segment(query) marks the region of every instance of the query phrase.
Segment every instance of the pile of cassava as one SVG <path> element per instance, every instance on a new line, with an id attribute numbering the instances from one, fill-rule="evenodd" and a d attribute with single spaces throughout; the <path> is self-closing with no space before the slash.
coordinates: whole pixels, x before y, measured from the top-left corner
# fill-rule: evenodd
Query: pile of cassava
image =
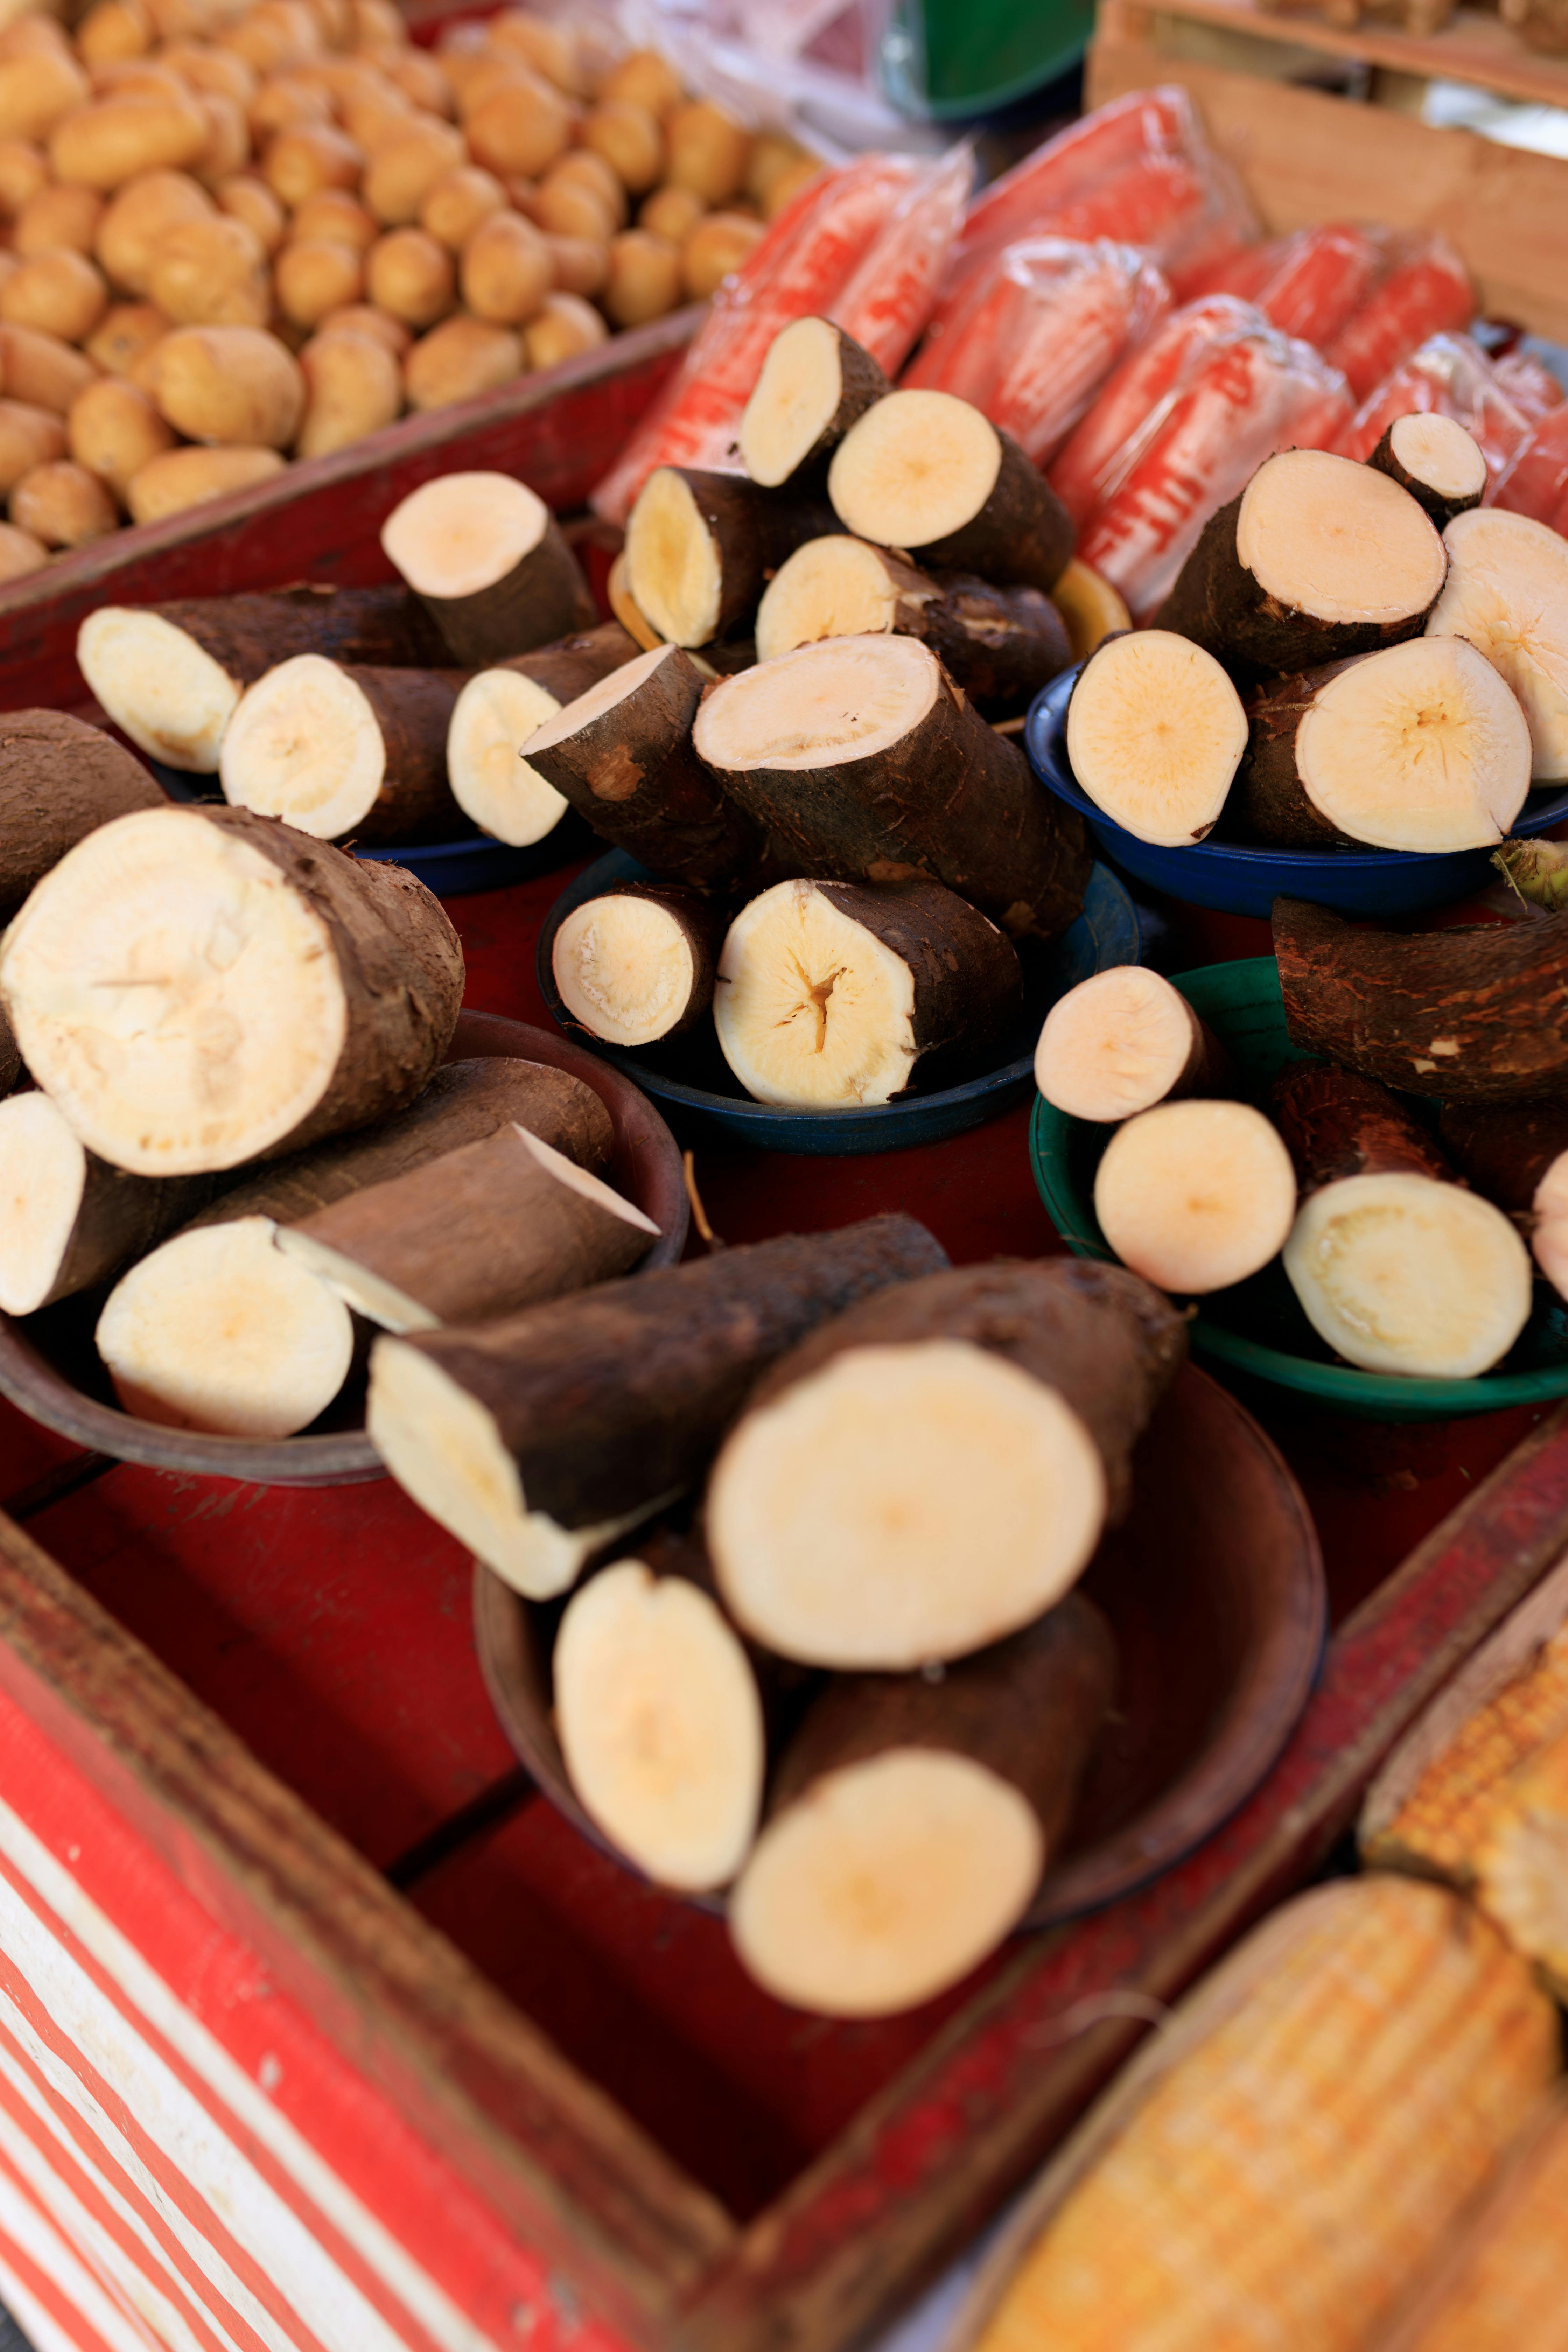
<path id="1" fill-rule="evenodd" d="M 1101 646 L 1077 678 L 1067 713 L 1067 750 L 1079 785 L 1105 814 L 1139 839 L 1175 847 L 1199 844 L 1214 833 L 1292 848 L 1443 853 L 1499 846 L 1524 807 L 1531 786 L 1568 780 L 1568 542 L 1543 523 L 1480 503 L 1488 477 L 1481 451 L 1460 425 L 1439 414 L 1397 417 L 1365 465 L 1317 450 L 1288 450 L 1266 460 L 1239 496 L 1212 518 L 1151 628 Z"/>
<path id="2" fill-rule="evenodd" d="M 1118 1681 L 1115 1636 L 1078 1580 L 1131 1500 L 1132 1450 L 1185 1356 L 1184 1320 L 1153 1288 L 1125 1270 L 1059 1259 L 952 1268 L 923 1226 L 893 1213 L 836 1231 L 728 1249 L 481 1326 L 380 1338 L 372 1350 L 368 1428 L 393 1476 L 525 1601 L 552 1681 L 551 1719 L 573 1790 L 605 1838 L 655 1882 L 688 1892 L 730 1888 L 729 1916 L 741 1959 L 767 1990 L 801 2007 L 843 2017 L 883 2015 L 927 2000 L 959 1979 L 1020 1922 L 1061 1844 Z"/>
<path id="3" fill-rule="evenodd" d="M 648 50 L 610 60 L 569 25 L 514 9 L 450 30 L 434 53 L 413 47 L 393 0 L 96 0 L 70 36 L 50 16 L 26 15 L 0 34 L 0 481 L 11 523 L 0 531 L 0 579 L 19 576 L 58 551 L 268 478 L 292 456 L 321 457 L 416 411 L 473 397 L 711 292 L 761 237 L 764 223 L 819 166 L 789 138 L 752 135 L 717 106 L 689 97 L 668 60 Z"/>
<path id="4" fill-rule="evenodd" d="M 98 1352 L 127 1412 L 165 1424 L 254 1439 L 286 1438 L 324 1414 L 363 1363 L 368 1332 L 472 1324 L 630 1272 L 658 1236 L 656 1225 L 599 1175 L 615 1149 L 610 1114 L 588 1085 L 555 1068 L 503 1057 L 448 1061 L 464 985 L 462 950 L 437 899 L 398 866 L 365 861 L 240 808 L 177 806 L 113 739 L 63 714 L 35 710 L 0 720 L 0 1309 L 24 1317 L 66 1303 L 92 1314 Z"/>

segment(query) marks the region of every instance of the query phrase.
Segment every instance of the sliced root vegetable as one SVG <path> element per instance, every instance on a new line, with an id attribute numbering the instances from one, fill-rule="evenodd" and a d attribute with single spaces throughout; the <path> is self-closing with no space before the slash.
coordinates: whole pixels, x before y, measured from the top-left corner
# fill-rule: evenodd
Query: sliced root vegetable
<path id="1" fill-rule="evenodd" d="M 1289 1153 L 1268 1119 L 1246 1103 L 1188 1100 L 1163 1103 L 1130 1120 L 1114 1133 L 1099 1165 L 1094 1186 L 1094 1210 L 1110 1245 L 1125 1264 L 1165 1290 L 1183 1296 L 1204 1295 L 1243 1280 L 1271 1261 L 1290 1234 L 1298 1194 Z"/>
<path id="2" fill-rule="evenodd" d="M 1568 1101 L 1524 1100 L 1499 1105 L 1456 1103 L 1446 1106 L 1438 1124 L 1442 1143 L 1463 1176 L 1487 1199 L 1515 1219 L 1526 1233 L 1537 1265 L 1561 1297 L 1568 1297 Z"/>
<path id="3" fill-rule="evenodd" d="M 1528 798 L 1531 759 L 1529 728 L 1515 696 L 1488 660 L 1461 637 L 1426 637 L 1290 677 L 1261 689 L 1249 702 L 1250 740 L 1237 788 L 1237 811 L 1249 831 L 1265 841 L 1304 846 L 1353 844 L 1399 851 L 1436 854 L 1494 845 L 1505 837 Z"/>
<path id="4" fill-rule="evenodd" d="M 718 1455 L 707 1492 L 706 1529 L 721 1592 L 741 1628 L 782 1656 L 847 1670 L 898 1671 L 965 1654 L 1019 1629 L 1061 1599 L 1089 1561 L 1106 1522 L 1126 1506 L 1131 1449 L 1185 1351 L 1184 1323 L 1164 1300 L 1123 1269 L 1055 1260 L 966 1268 L 907 1282 L 840 1315 L 797 1348 L 763 1380 Z"/>
<path id="5" fill-rule="evenodd" d="M 1568 913 L 1503 926 L 1405 935 L 1352 924 L 1328 909 L 1281 898 L 1273 907 L 1274 940 L 1288 1029 L 1292 1044 L 1398 1089 L 1463 1102 L 1506 1102 L 1568 1088 Z"/>
<path id="6" fill-rule="evenodd" d="M 1290 1155 L 1302 1200 L 1326 1184 L 1354 1176 L 1394 1172 L 1426 1176 L 1439 1181 L 1454 1181 L 1453 1171 L 1435 1139 L 1392 1090 L 1361 1075 L 1328 1065 L 1300 1062 L 1289 1065 L 1276 1081 L 1269 1097 L 1269 1110 Z"/>
<path id="7" fill-rule="evenodd" d="M 739 446 L 742 462 L 752 481 L 765 488 L 821 490 L 829 459 L 849 429 L 868 408 L 891 390 L 878 362 L 847 334 L 825 318 L 805 317 L 785 327 L 772 341 L 740 423 Z"/>
<path id="8" fill-rule="evenodd" d="M 1447 567 L 1442 537 L 1414 498 L 1386 474 L 1324 451 L 1295 448 L 1266 459 L 1240 496 L 1212 517 L 1156 618 L 1159 627 L 1190 637 L 1222 660 L 1268 674 L 1305 669 L 1417 636 L 1443 588 Z"/>
<path id="9" fill-rule="evenodd" d="M 26 1315 L 110 1277 L 176 1231 L 205 1203 L 211 1183 L 202 1176 L 160 1180 L 125 1174 L 88 1152 L 48 1097 L 31 1089 L 0 1101 L 0 1307 L 9 1315 Z"/>
<path id="10" fill-rule="evenodd" d="M 1072 659 L 1081 661 L 1096 651 L 1109 635 L 1132 628 L 1131 615 L 1123 598 L 1102 575 L 1076 555 L 1068 564 L 1050 593 L 1065 625 Z"/>
<path id="11" fill-rule="evenodd" d="M 1454 418 L 1438 412 L 1422 412 L 1394 417 L 1366 462 L 1389 476 L 1415 499 L 1440 531 L 1458 514 L 1480 506 L 1488 482 L 1486 457 L 1468 432 Z"/>
<path id="12" fill-rule="evenodd" d="M 454 662 L 478 669 L 594 625 L 595 604 L 579 563 L 545 503 L 521 481 L 496 472 L 447 474 L 423 485 L 402 500 L 384 524 L 381 543 L 390 562 L 432 614 Z"/>
<path id="13" fill-rule="evenodd" d="M 275 592 L 184 601 L 140 608 L 105 605 L 88 617 L 78 635 L 78 660 L 93 695 L 111 719 L 149 755 L 176 769 L 216 773 L 225 731 L 244 689 L 280 663 L 306 654 L 366 666 L 434 666 L 445 657 L 443 642 L 422 604 L 404 588 L 339 589 L 304 585 Z"/>
<path id="14" fill-rule="evenodd" d="M 816 1704 L 783 1760 L 768 1822 L 735 1891 L 730 1917 L 736 1948 L 747 1969 L 777 1999 L 840 2018 L 886 2015 L 929 2000 L 963 1977 L 1018 1924 L 1069 1820 L 1084 1768 L 1112 1699 L 1116 1676 L 1115 1643 L 1102 1614 L 1075 1592 L 1028 1630 L 933 1678 L 854 1677 L 837 1683 Z"/>
<path id="15" fill-rule="evenodd" d="M 628 518 L 625 545 L 626 590 L 647 622 L 663 640 L 689 648 L 705 647 L 733 635 L 755 613 L 767 576 L 795 547 L 832 524 L 830 510 L 776 499 L 742 476 L 659 467 L 649 476 Z"/>
<path id="16" fill-rule="evenodd" d="M 606 1183 L 518 1125 L 510 1123 L 485 1139 L 463 1146 L 403 1175 L 365 1187 L 278 1233 L 278 1248 L 321 1276 L 353 1310 L 394 1332 L 432 1329 L 444 1323 L 478 1324 L 627 1273 L 658 1236 L 658 1225 Z"/>
<path id="17" fill-rule="evenodd" d="M 643 861 L 654 873 L 700 887 L 725 887 L 737 881 L 757 860 L 761 845 L 755 828 L 700 763 L 691 745 L 691 727 L 705 684 L 687 652 L 662 645 L 618 668 L 548 719 L 521 747 L 528 763 L 607 840 Z"/>
<path id="18" fill-rule="evenodd" d="M 1022 1008 L 1022 975 L 1013 944 L 987 917 L 942 885 L 922 881 L 868 885 L 789 880 L 777 885 L 749 904 L 730 929 L 720 959 L 714 998 L 715 1026 L 725 1061 L 755 1100 L 794 1108 L 818 1108 L 884 1102 L 916 1087 L 940 1086 L 983 1063 Z"/>
<path id="19" fill-rule="evenodd" d="M 232 808 L 164 808 L 122 816 L 80 841 L 35 889 L 0 946 L 0 984 L 26 1063 L 91 1150 L 119 1168 L 156 1176 L 220 1171 L 347 1131 L 403 1107 L 419 1092 L 447 1050 L 460 1006 L 464 966 L 458 939 L 437 901 L 403 868 L 353 859 L 272 821 Z"/>
<path id="20" fill-rule="evenodd" d="M 1247 721 L 1239 696 L 1218 659 L 1181 635 L 1152 628 L 1110 639 L 1089 657 L 1074 686 L 1068 710 L 1067 744 L 1073 773 L 1085 793 L 1116 824 L 1142 841 L 1183 847 L 1207 837 L 1221 814 L 1247 742 Z"/>
<path id="21" fill-rule="evenodd" d="M 64 713 L 49 710 L 19 710 L 0 717 L 0 916 L 9 915 L 70 848 L 104 823 L 132 811 L 165 806 L 167 795 L 139 762 L 108 734 Z"/>
<path id="22" fill-rule="evenodd" d="M 458 689 L 458 677 L 448 672 L 348 667 L 310 653 L 282 663 L 247 690 L 226 727 L 218 772 L 226 798 L 231 804 L 280 818 L 300 831 L 330 842 L 349 837 L 369 845 L 447 838 L 461 831 L 461 814 L 447 782 L 447 740 Z"/>
<path id="23" fill-rule="evenodd" d="M 1445 529 L 1444 541 L 1450 561 L 1447 583 L 1426 624 L 1428 635 L 1463 636 L 1487 656 L 1517 696 L 1529 723 L 1533 750 L 1532 779 L 1539 783 L 1568 779 L 1568 541 L 1548 525 L 1495 507 L 1460 514 Z"/>
<path id="24" fill-rule="evenodd" d="M 514 846 L 532 845 L 555 828 L 569 804 L 521 755 L 521 746 L 563 707 L 637 655 L 637 644 L 616 621 L 479 672 L 463 686 L 453 709 L 446 748 L 447 772 L 452 795 L 460 809 L 488 834 Z"/>
<path id="25" fill-rule="evenodd" d="M 913 1219 L 891 1214 L 829 1234 L 784 1237 L 649 1273 L 480 1328 L 378 1340 L 372 1354 L 368 1429 L 386 1467 L 415 1500 L 517 1590 L 540 1600 L 568 1590 L 590 1554 L 694 1484 L 758 1375 L 817 1322 L 879 1287 L 930 1272 L 946 1262 L 938 1244 Z"/>
<path id="26" fill-rule="evenodd" d="M 1050 593 L 1073 554 L 1073 524 L 1059 499 L 1018 445 L 969 404 L 947 393 L 909 390 L 892 393 L 868 408 L 840 443 L 829 467 L 828 497 L 847 530 L 874 544 L 914 552 L 926 567 L 966 572 L 999 583 L 1019 583 Z"/>
<path id="27" fill-rule="evenodd" d="M 24 1069 L 21 1055 L 3 1003 L 0 1002 L 0 1097 L 8 1095 L 17 1085 L 23 1075 Z"/>
<path id="28" fill-rule="evenodd" d="M 349 1372 L 354 1346 L 352 1317 L 327 1285 L 275 1249 L 271 1220 L 252 1217 L 180 1234 L 139 1262 L 111 1293 L 97 1326 L 97 1344 L 124 1409 L 138 1417 L 168 1425 L 256 1439 L 280 1439 L 306 1428 L 333 1401 Z"/>
<path id="29" fill-rule="evenodd" d="M 585 901 L 565 916 L 551 941 L 551 969 L 565 1012 L 588 1035 L 625 1049 L 650 1045 L 689 1030 L 711 1006 L 721 925 L 710 903 L 687 886 L 627 884 Z"/>
<path id="30" fill-rule="evenodd" d="M 1227 1051 L 1171 982 L 1144 967 L 1129 965 L 1098 973 L 1068 992 L 1048 1013 L 1036 1050 L 1035 1071 L 1038 1090 L 1048 1103 L 1068 1116 L 1101 1123 L 1120 1122 L 1164 1101 L 1191 1096 L 1225 1097 L 1237 1089 L 1237 1075 Z"/>
<path id="31" fill-rule="evenodd" d="M 924 877 L 939 880 L 991 916 L 1012 936 L 1056 937 L 1079 912 L 1089 869 L 1086 831 L 1077 814 L 1040 789 L 1017 747 L 995 732 L 952 686 L 931 649 L 909 637 L 864 635 L 832 639 L 798 649 L 718 685 L 697 711 L 692 739 L 700 759 L 796 870 L 847 880 L 879 882 Z"/>
<path id="32" fill-rule="evenodd" d="M 588 1814 L 618 1849 L 657 1883 L 695 1892 L 723 1885 L 736 1875 L 753 1842 L 760 1811 L 765 1759 L 763 1716 L 756 1678 L 744 1646 L 710 1594 L 680 1576 L 658 1576 L 643 1560 L 627 1559 L 601 1570 L 572 1597 L 562 1621 L 552 1657 L 555 1722 L 572 1785 Z"/>

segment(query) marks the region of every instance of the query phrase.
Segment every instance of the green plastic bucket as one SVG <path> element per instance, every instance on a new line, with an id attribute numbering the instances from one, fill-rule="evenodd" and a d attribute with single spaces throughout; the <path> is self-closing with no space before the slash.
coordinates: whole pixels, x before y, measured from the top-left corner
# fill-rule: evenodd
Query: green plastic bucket
<path id="1" fill-rule="evenodd" d="M 1094 0 L 1037 0 L 1037 5 L 1019 5 L 1019 0 L 901 0 L 882 39 L 881 77 L 889 100 L 904 113 L 941 122 L 993 115 L 1024 100 L 1069 71 L 1082 58 L 1094 27 Z"/>

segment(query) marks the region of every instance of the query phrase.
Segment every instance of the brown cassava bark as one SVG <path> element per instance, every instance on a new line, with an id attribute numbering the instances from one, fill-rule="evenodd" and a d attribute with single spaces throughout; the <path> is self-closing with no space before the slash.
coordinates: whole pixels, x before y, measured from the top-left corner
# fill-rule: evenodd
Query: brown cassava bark
<path id="1" fill-rule="evenodd" d="M 15 1089 L 23 1075 L 21 1055 L 3 1003 L 0 1003 L 0 1097 Z"/>
<path id="2" fill-rule="evenodd" d="M 166 793 L 139 761 L 106 732 L 58 710 L 9 711 L 0 718 L 0 919 L 13 913 L 34 887 L 79 841 L 105 823 L 133 811 L 165 805 Z"/>
<path id="3" fill-rule="evenodd" d="M 552 517 L 540 541 L 503 578 L 468 596 L 422 598 L 452 662 L 469 670 L 492 666 L 577 632 L 587 632 L 595 624 L 596 609 L 582 567 Z"/>
<path id="4" fill-rule="evenodd" d="M 150 1178 L 121 1171 L 87 1151 L 84 1186 L 76 1221 L 38 1308 L 110 1279 L 124 1267 L 145 1255 L 186 1223 L 210 1195 L 216 1180 L 210 1176 Z"/>
<path id="5" fill-rule="evenodd" d="M 1247 696 L 1248 741 L 1227 808 L 1247 834 L 1262 841 L 1294 847 L 1358 846 L 1322 814 L 1305 789 L 1297 764 L 1295 748 L 1299 729 L 1321 690 L 1352 663 L 1340 660 L 1279 678 Z"/>
<path id="6" fill-rule="evenodd" d="M 1559 1099 L 1526 1099 L 1506 1103 L 1456 1102 L 1445 1105 L 1439 1119 L 1439 1137 L 1458 1169 L 1479 1193 L 1510 1213 L 1527 1216 L 1533 1208 L 1536 1190 L 1550 1168 L 1568 1149 L 1568 1098 Z"/>
<path id="7" fill-rule="evenodd" d="M 980 511 L 962 528 L 941 540 L 925 542 L 913 551 L 926 570 L 973 574 L 995 584 L 1032 586 L 1048 596 L 1074 553 L 1075 533 L 1071 518 L 1056 492 L 1011 435 L 997 429 L 1003 455 L 995 483 Z"/>
<path id="8" fill-rule="evenodd" d="M 840 395 L 837 405 L 812 446 L 777 488 L 792 497 L 819 497 L 825 493 L 827 469 L 834 450 L 858 419 L 893 388 L 879 364 L 857 341 L 829 320 L 820 322 L 830 327 L 837 340 Z"/>
<path id="9" fill-rule="evenodd" d="M 1387 475 L 1415 498 L 1440 531 L 1457 515 L 1481 505 L 1486 484 L 1468 496 L 1455 498 L 1444 495 L 1411 471 L 1394 454 L 1393 440 L 1395 420 L 1388 426 L 1366 462 L 1377 470 Z"/>
<path id="10" fill-rule="evenodd" d="M 1322 1064 L 1298 1063 L 1283 1072 L 1271 1089 L 1268 1108 L 1291 1155 L 1302 1198 L 1331 1182 L 1356 1176 L 1386 1173 L 1417 1174 L 1452 1182 L 1455 1174 L 1429 1133 L 1386 1087 L 1354 1072 Z"/>
<path id="11" fill-rule="evenodd" d="M 447 778 L 447 742 L 453 709 L 467 675 L 459 671 L 348 667 L 346 673 L 369 701 L 385 748 L 385 772 L 374 804 L 353 827 L 353 838 L 368 845 L 451 839 L 470 826 L 453 796 Z"/>
<path id="12" fill-rule="evenodd" d="M 276 591 L 167 602 L 146 608 L 193 638 L 240 688 L 248 686 L 283 661 L 313 653 L 351 665 L 437 667 L 447 658 L 444 642 L 419 600 L 402 585 L 353 589 L 300 584 Z"/>
<path id="13" fill-rule="evenodd" d="M 1024 983 L 1016 952 L 1006 936 L 979 910 L 940 884 L 918 880 L 886 884 L 818 883 L 816 888 L 909 965 L 914 982 L 913 1024 L 916 1051 L 910 1084 L 922 1090 L 950 1083 L 981 1062 L 1022 1010 Z"/>
<path id="14" fill-rule="evenodd" d="M 594 628 L 577 632 L 531 652 L 520 654 L 491 666 L 521 674 L 539 685 L 563 707 L 644 650 L 618 622 L 612 620 Z"/>

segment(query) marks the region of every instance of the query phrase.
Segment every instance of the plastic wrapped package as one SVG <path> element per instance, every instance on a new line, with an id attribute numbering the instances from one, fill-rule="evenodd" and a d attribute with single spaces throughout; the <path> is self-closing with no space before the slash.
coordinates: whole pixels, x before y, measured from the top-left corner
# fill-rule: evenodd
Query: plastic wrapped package
<path id="1" fill-rule="evenodd" d="M 890 377 L 897 374 L 931 316 L 953 244 L 962 227 L 973 175 L 973 148 L 965 141 L 922 172 L 904 193 L 828 315 L 869 352 Z"/>
<path id="2" fill-rule="evenodd" d="M 1497 490 L 1497 505 L 1549 524 L 1568 536 L 1568 405 L 1559 405 L 1536 421 Z"/>
<path id="3" fill-rule="evenodd" d="M 1542 360 L 1521 348 L 1491 362 L 1493 375 L 1501 391 L 1531 420 L 1542 417 L 1563 404 L 1568 396 L 1562 383 Z"/>
<path id="4" fill-rule="evenodd" d="M 1371 455 L 1391 423 L 1404 414 L 1437 412 L 1453 418 L 1473 436 L 1487 459 L 1489 480 L 1494 487 L 1515 462 L 1530 435 L 1531 420 L 1502 389 L 1484 352 L 1468 335 L 1445 333 L 1431 336 L 1365 398 L 1338 444 L 1342 454 L 1363 460 Z"/>
<path id="5" fill-rule="evenodd" d="M 933 318 L 924 344 L 904 380 L 909 386 L 950 392 L 972 403 L 1016 438 L 1037 465 L 1048 464 L 1119 359 L 1164 320 L 1172 296 L 1163 275 L 1140 249 L 1101 240 L 1086 245 L 1053 238 L 1022 240 L 970 273 Z"/>
<path id="6" fill-rule="evenodd" d="M 1034 233 L 1044 217 L 1084 196 L 1100 183 L 1152 156 L 1179 155 L 1189 140 L 1202 136 L 1191 98 L 1184 89 L 1173 85 L 1135 92 L 1100 108 L 1039 146 L 988 185 L 972 205 L 953 259 L 955 275 L 967 271 L 976 257 Z"/>
<path id="7" fill-rule="evenodd" d="M 1363 402 L 1389 373 L 1434 334 L 1463 330 L 1475 315 L 1476 299 L 1465 265 L 1447 240 L 1436 233 L 1389 236 L 1386 268 L 1370 295 L 1327 348 L 1327 356 L 1343 371 L 1354 399 Z"/>
<path id="8" fill-rule="evenodd" d="M 1236 340 L 1258 326 L 1258 313 L 1233 295 L 1215 294 L 1187 305 L 1169 315 L 1116 369 L 1049 468 L 1049 480 L 1079 528 L 1114 494 L 1141 452 L 1145 426 L 1167 407 L 1204 358 L 1217 346 Z"/>

